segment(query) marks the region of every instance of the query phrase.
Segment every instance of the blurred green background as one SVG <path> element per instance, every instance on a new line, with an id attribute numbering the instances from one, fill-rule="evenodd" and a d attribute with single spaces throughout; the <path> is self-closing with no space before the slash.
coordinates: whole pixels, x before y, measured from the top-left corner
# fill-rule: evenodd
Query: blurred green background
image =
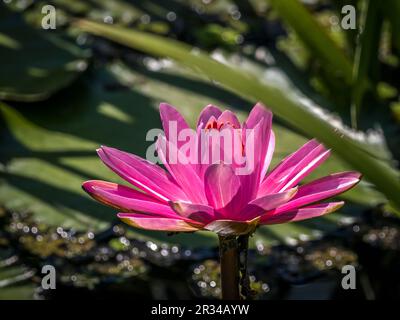
<path id="1" fill-rule="evenodd" d="M 252 239 L 251 247 L 257 252 L 264 252 L 264 247 L 291 246 L 328 237 L 344 227 L 353 228 L 355 223 L 368 224 L 366 232 L 387 226 L 381 219 L 389 219 L 396 246 L 400 200 L 400 183 L 398 170 L 400 105 L 399 96 L 400 2 L 395 0 L 380 2 L 372 0 L 313 0 L 309 1 L 287 0 L 218 1 L 214 0 L 152 0 L 148 1 L 62 0 L 48 1 L 10 0 L 0 3 L 0 205 L 3 209 L 0 219 L 0 297 L 35 298 L 35 276 L 48 259 L 66 259 L 97 250 L 102 234 L 110 232 L 107 244 L 113 258 L 129 247 L 114 229 L 118 224 L 114 211 L 91 200 L 81 189 L 81 182 L 91 179 L 121 181 L 98 160 L 95 150 L 99 145 L 108 145 L 143 156 L 151 142 L 145 141 L 147 131 L 161 126 L 158 113 L 159 102 L 167 102 L 177 107 L 193 126 L 202 107 L 210 103 L 234 110 L 243 120 L 255 102 L 261 101 L 275 113 L 276 148 L 273 165 L 314 136 L 333 150 L 331 158 L 311 175 L 309 179 L 339 171 L 358 169 L 365 177 L 357 187 L 342 196 L 348 204 L 338 213 L 308 221 L 261 228 Z M 201 233 L 169 236 L 162 233 L 128 229 L 124 237 L 144 244 L 162 257 L 162 249 L 196 252 L 212 252 L 217 243 L 213 233 Z M 106 271 L 97 271 L 92 279 L 93 270 L 71 271 L 75 278 L 64 283 L 76 283 L 80 274 L 85 275 L 82 287 L 89 288 L 90 279 L 97 284 Z M 56 11 L 56 29 L 43 29 L 42 24 L 49 11 L 41 12 L 45 5 L 52 5 Z M 344 5 L 352 5 L 355 10 L 355 29 L 343 29 L 348 12 L 341 12 Z M 133 263 L 134 277 L 145 272 L 146 258 L 139 255 Z M 121 270 L 110 264 L 115 281 L 120 282 Z M 52 240 L 43 247 L 36 241 L 39 234 Z M 192 290 L 197 296 L 214 297 L 215 293 Z M 94 233 L 96 242 L 83 250 L 80 246 L 93 239 Z M 337 237 L 342 241 L 348 236 L 345 232 Z M 372 293 L 368 291 L 364 296 L 370 299 Z"/>

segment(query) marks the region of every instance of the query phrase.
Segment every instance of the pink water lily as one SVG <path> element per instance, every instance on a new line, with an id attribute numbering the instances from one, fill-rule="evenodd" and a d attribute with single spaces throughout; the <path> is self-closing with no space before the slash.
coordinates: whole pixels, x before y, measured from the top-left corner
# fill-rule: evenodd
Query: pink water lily
<path id="1" fill-rule="evenodd" d="M 108 147 L 101 147 L 98 151 L 101 160 L 112 170 L 137 189 L 109 182 L 99 181 L 86 181 L 82 187 L 95 199 L 119 210 L 118 217 L 128 224 L 143 229 L 173 232 L 191 232 L 199 230 L 210 230 L 222 236 L 247 234 L 251 233 L 260 225 L 276 224 L 313 218 L 335 211 L 343 205 L 343 201 L 318 203 L 352 188 L 360 179 L 360 174 L 356 172 L 346 172 L 336 173 L 299 186 L 301 181 L 328 158 L 329 150 L 315 140 L 311 140 L 295 152 L 285 158 L 272 170 L 268 171 L 275 146 L 275 138 L 272 128 L 272 113 L 259 103 L 253 108 L 245 122 L 241 124 L 234 113 L 230 111 L 223 111 L 212 105 L 207 106 L 201 113 L 198 120 L 196 137 L 200 138 L 200 130 L 234 130 L 240 134 L 241 150 L 235 149 L 231 152 L 239 152 L 246 158 L 246 136 L 240 133 L 246 130 L 254 130 L 255 139 L 254 150 L 254 168 L 249 174 L 238 175 L 235 170 L 238 164 L 221 161 L 214 163 L 172 163 L 164 147 L 179 149 L 182 143 L 172 139 L 169 124 L 172 121 L 176 123 L 178 132 L 190 128 L 178 111 L 168 104 L 162 103 L 159 108 L 165 135 L 159 137 L 157 144 L 158 155 L 165 168 L 132 154 Z"/>

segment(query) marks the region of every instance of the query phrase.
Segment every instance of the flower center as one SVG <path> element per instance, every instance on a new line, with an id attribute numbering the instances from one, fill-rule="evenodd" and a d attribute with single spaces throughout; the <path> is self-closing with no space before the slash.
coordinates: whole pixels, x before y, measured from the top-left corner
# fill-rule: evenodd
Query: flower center
<path id="1" fill-rule="evenodd" d="M 236 135 L 240 142 L 241 152 L 242 156 L 245 156 L 245 146 L 243 141 L 242 138 L 241 128 L 239 128 L 234 124 L 229 121 L 224 121 L 218 120 L 214 118 L 212 118 L 207 121 L 204 131 L 205 130 L 206 132 L 213 129 L 220 131 L 228 126 L 234 129 L 234 135 Z M 231 138 L 234 139 L 233 135 Z M 232 140 L 232 144 L 233 146 L 233 142 Z"/>
<path id="2" fill-rule="evenodd" d="M 230 126 L 235 129 L 237 129 L 234 124 L 233 124 L 229 121 L 221 121 L 214 119 L 210 119 L 207 123 L 205 127 L 205 130 L 215 129 L 219 131 L 220 131 L 223 126 L 226 125 Z"/>

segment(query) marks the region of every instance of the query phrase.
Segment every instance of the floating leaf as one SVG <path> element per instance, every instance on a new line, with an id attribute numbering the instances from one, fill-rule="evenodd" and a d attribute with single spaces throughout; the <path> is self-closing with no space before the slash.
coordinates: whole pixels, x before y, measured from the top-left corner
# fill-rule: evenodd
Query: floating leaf
<path id="1" fill-rule="evenodd" d="M 3 62 L 0 75 L 0 99 L 29 102 L 32 101 L 44 100 L 54 93 L 70 85 L 87 67 L 87 62 L 83 53 L 75 46 L 49 31 L 38 31 L 26 25 L 19 14 L 12 14 L 3 9 L 0 13 L 0 55 Z"/>

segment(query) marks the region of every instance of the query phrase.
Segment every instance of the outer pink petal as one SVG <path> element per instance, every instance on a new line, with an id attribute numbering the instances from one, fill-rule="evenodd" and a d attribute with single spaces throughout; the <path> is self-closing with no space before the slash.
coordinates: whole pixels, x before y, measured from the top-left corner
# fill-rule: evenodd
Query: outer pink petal
<path id="1" fill-rule="evenodd" d="M 159 157 L 169 172 L 185 193 L 190 201 L 194 203 L 206 204 L 207 202 L 204 191 L 204 185 L 194 169 L 190 164 L 180 163 L 184 156 L 176 147 L 176 145 L 171 142 L 166 140 L 165 136 L 160 135 L 157 141 L 156 146 Z M 174 159 L 169 158 L 172 153 Z M 186 200 L 184 199 L 176 199 L 179 200 Z"/>
<path id="2" fill-rule="evenodd" d="M 98 153 L 101 159 L 107 166 L 124 179 L 140 189 L 145 191 L 159 199 L 164 201 L 175 200 L 187 200 L 186 196 L 180 188 L 180 187 L 176 185 L 170 175 L 167 173 L 160 167 L 146 160 L 129 153 L 123 152 L 113 148 L 103 147 L 98 150 Z"/>
<path id="3" fill-rule="evenodd" d="M 180 148 L 186 141 L 178 141 L 178 137 L 181 130 L 185 129 L 189 129 L 189 127 L 185 120 L 182 116 L 175 108 L 170 105 L 166 103 L 161 103 L 159 108 L 160 110 L 160 115 L 163 127 L 167 140 L 171 141 L 175 144 Z M 177 132 L 170 132 L 170 128 L 171 122 L 175 122 L 174 126 L 175 126 Z"/>
<path id="4" fill-rule="evenodd" d="M 140 214 L 124 213 L 119 213 L 118 216 L 123 222 L 134 227 L 148 230 L 152 230 L 174 232 L 191 232 L 196 231 L 202 228 L 202 225 L 194 221 L 189 223 L 181 219 L 164 218 L 156 217 L 152 217 L 145 215 Z"/>
<path id="5" fill-rule="evenodd" d="M 214 219 L 214 209 L 207 205 L 189 203 L 187 202 L 178 201 L 174 202 L 170 202 L 171 208 L 182 217 L 186 217 L 203 223 L 208 223 Z"/>
<path id="6" fill-rule="evenodd" d="M 95 199 L 102 203 L 113 207 L 119 210 L 133 212 L 141 212 L 147 214 L 156 214 L 157 216 L 172 217 L 178 218 L 176 213 L 170 208 L 170 206 L 144 193 L 124 186 L 109 182 L 91 180 L 93 181 L 88 181 L 83 184 L 83 189 Z"/>
<path id="7" fill-rule="evenodd" d="M 302 206 L 333 197 L 351 188 L 360 181 L 361 174 L 357 172 L 344 172 L 340 173 L 332 174 L 304 185 L 299 188 L 297 193 L 293 199 L 284 205 L 279 207 L 276 211 L 277 212 L 289 211 Z"/>
<path id="8" fill-rule="evenodd" d="M 275 209 L 280 206 L 283 205 L 292 199 L 295 195 L 297 191 L 297 187 L 286 191 L 274 194 L 270 194 L 256 199 L 252 201 L 245 207 L 241 213 L 241 219 L 246 220 L 252 219 L 268 211 Z"/>
<path id="9" fill-rule="evenodd" d="M 270 193 L 274 193 L 279 191 L 283 191 L 294 186 L 325 160 L 329 155 L 329 150 L 326 150 L 322 144 L 320 144 L 315 140 L 311 140 L 295 152 L 287 157 L 265 178 L 260 187 L 258 193 L 258 197 Z"/>
<path id="10" fill-rule="evenodd" d="M 306 207 L 297 209 L 291 211 L 280 213 L 276 213 L 273 211 L 262 216 L 261 215 L 260 223 L 265 225 L 274 224 L 278 224 L 287 222 L 298 221 L 304 220 L 320 216 L 330 213 L 337 210 L 343 206 L 344 202 L 333 202 L 329 203 L 325 203 Z"/>
<path id="11" fill-rule="evenodd" d="M 218 118 L 218 122 L 221 122 L 225 124 L 229 124 L 235 128 L 236 129 L 242 128 L 241 127 L 241 125 L 237 117 L 233 112 L 229 110 L 225 110 Z"/>
<path id="12" fill-rule="evenodd" d="M 199 116 L 198 122 L 197 125 L 198 126 L 202 124 L 203 124 L 204 127 L 205 125 L 212 116 L 218 119 L 218 118 L 222 113 L 222 111 L 218 108 L 217 107 L 210 104 L 203 109 Z"/>
<path id="13" fill-rule="evenodd" d="M 280 175 L 284 172 L 289 168 L 294 166 L 305 157 L 313 150 L 319 146 L 321 145 L 314 138 L 306 143 L 301 147 L 297 150 L 282 160 L 278 165 L 265 179 L 265 180 L 275 178 Z"/>
<path id="14" fill-rule="evenodd" d="M 240 179 L 236 176 L 232 167 L 221 163 L 222 164 L 212 164 L 207 170 L 204 177 L 205 191 L 208 202 L 218 213 L 222 214 L 223 217 L 230 218 L 234 211 L 240 211 L 240 208 L 233 204 L 234 199 L 236 203 L 236 196 L 240 196 L 239 192 L 241 184 L 240 183 Z"/>

